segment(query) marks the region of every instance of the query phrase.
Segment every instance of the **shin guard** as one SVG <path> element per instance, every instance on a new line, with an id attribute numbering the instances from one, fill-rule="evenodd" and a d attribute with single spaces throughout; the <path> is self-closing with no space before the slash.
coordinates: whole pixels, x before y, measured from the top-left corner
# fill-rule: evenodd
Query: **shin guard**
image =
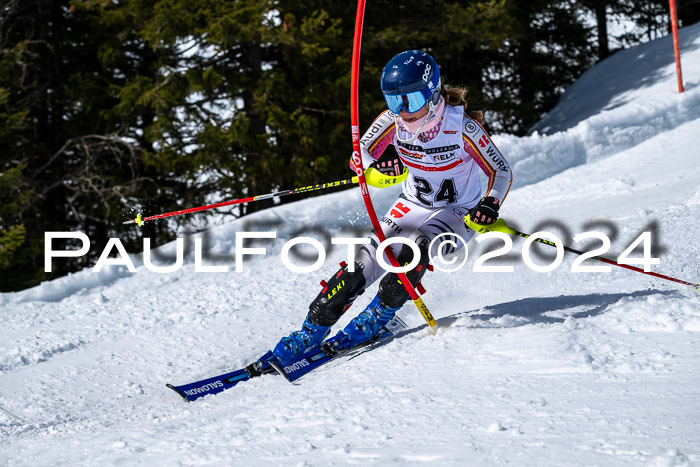
<path id="1" fill-rule="evenodd" d="M 311 304 L 308 315 L 310 319 L 314 324 L 322 326 L 333 326 L 343 314 L 351 305 L 354 300 L 364 291 L 365 281 L 360 265 L 355 263 L 355 272 L 349 272 L 347 264 L 344 261 L 341 265 L 341 269 L 328 280 L 321 283 L 324 288 L 321 292 Z"/>

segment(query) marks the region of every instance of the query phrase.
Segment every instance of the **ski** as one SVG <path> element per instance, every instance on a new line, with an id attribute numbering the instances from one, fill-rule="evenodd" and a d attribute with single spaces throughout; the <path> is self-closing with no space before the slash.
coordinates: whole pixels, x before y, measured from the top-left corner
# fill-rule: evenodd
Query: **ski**
<path id="1" fill-rule="evenodd" d="M 333 360 L 343 357 L 349 357 L 370 349 L 377 344 L 391 338 L 408 329 L 408 326 L 398 317 L 394 317 L 373 339 L 346 350 L 339 351 L 330 349 L 323 345 L 319 348 L 313 349 L 287 362 L 270 361 L 270 365 L 290 383 L 294 382 L 321 366 Z"/>
<path id="2" fill-rule="evenodd" d="M 215 394 L 221 392 L 234 386 L 241 382 L 249 380 L 252 376 L 244 369 L 240 369 L 235 371 L 183 385 L 177 386 L 168 383 L 166 386 L 175 391 L 187 401 L 192 401 L 210 394 Z"/>
<path id="3" fill-rule="evenodd" d="M 394 317 L 380 332 L 377 336 L 367 342 L 343 351 L 326 351 L 318 348 L 311 350 L 288 362 L 278 362 L 273 359 L 269 361 L 270 367 L 260 373 L 251 369 L 252 364 L 244 368 L 213 377 L 178 386 L 167 383 L 167 387 L 173 390 L 186 400 L 190 402 L 211 394 L 216 394 L 233 387 L 240 383 L 263 374 L 281 374 L 290 382 L 294 382 L 319 367 L 340 357 L 349 357 L 370 349 L 380 342 L 385 341 L 408 329 L 407 325 L 399 317 Z"/>

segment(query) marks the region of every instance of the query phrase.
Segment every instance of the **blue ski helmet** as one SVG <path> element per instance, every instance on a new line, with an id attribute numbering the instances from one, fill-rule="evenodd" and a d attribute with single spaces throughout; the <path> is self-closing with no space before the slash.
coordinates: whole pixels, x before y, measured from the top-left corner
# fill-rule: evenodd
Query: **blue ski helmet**
<path id="1" fill-rule="evenodd" d="M 429 110 L 433 110 L 439 103 L 441 83 L 438 65 L 430 55 L 422 51 L 416 50 L 409 50 L 400 53 L 391 59 L 385 66 L 381 76 L 381 89 L 388 107 L 393 113 L 398 114 L 402 109 L 410 113 L 418 112 L 427 104 Z"/>

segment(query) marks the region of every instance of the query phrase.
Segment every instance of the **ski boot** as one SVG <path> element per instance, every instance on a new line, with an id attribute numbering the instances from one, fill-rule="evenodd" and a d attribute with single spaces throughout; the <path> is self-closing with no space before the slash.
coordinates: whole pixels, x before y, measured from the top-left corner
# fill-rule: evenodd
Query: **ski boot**
<path id="1" fill-rule="evenodd" d="M 383 305 L 380 302 L 378 294 L 364 311 L 350 321 L 347 326 L 333 337 L 324 342 L 323 347 L 325 351 L 332 353 L 341 350 L 349 349 L 355 346 L 368 341 L 379 334 L 380 330 L 393 318 L 400 307 L 394 308 Z"/>
<path id="2" fill-rule="evenodd" d="M 300 331 L 294 331 L 289 336 L 282 338 L 272 351 L 273 356 L 279 361 L 284 362 L 305 352 L 309 349 L 319 346 L 330 332 L 330 326 L 322 326 L 313 324 L 307 316 Z"/>
<path id="3" fill-rule="evenodd" d="M 396 273 L 385 274 L 380 282 L 378 293 L 366 309 L 353 319 L 346 327 L 324 343 L 322 348 L 327 354 L 350 348 L 368 341 L 377 335 L 409 298 L 409 294 L 400 281 Z M 429 268 L 429 260 L 428 249 L 430 241 L 423 233 L 418 232 L 411 236 L 419 247 L 421 253 L 419 263 L 414 269 L 405 274 L 415 287 Z M 404 244 L 397 257 L 398 264 L 407 264 L 411 262 L 414 254 L 410 247 Z"/>

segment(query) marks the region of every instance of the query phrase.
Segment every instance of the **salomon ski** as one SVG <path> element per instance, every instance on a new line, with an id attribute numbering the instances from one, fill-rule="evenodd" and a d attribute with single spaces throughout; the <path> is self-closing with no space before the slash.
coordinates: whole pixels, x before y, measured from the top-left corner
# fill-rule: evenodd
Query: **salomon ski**
<path id="1" fill-rule="evenodd" d="M 168 384 L 166 386 L 172 389 L 188 401 L 193 401 L 204 396 L 221 392 L 249 379 L 261 375 L 250 371 L 248 367 L 235 371 L 202 380 L 179 386 Z M 266 372 L 275 374 L 273 369 Z"/>
<path id="2" fill-rule="evenodd" d="M 233 387 L 242 382 L 264 374 L 276 374 L 275 370 L 284 376 L 288 381 L 293 382 L 319 367 L 339 357 L 355 355 L 360 352 L 371 349 L 375 344 L 393 337 L 407 329 L 407 325 L 399 317 L 394 317 L 374 339 L 347 350 L 341 351 L 333 351 L 324 347 L 313 349 L 290 362 L 278 362 L 268 351 L 270 366 L 260 369 L 254 364 L 249 365 L 242 369 L 183 385 L 177 386 L 170 384 L 166 385 L 188 401 L 193 401 L 210 394 L 216 394 Z"/>

